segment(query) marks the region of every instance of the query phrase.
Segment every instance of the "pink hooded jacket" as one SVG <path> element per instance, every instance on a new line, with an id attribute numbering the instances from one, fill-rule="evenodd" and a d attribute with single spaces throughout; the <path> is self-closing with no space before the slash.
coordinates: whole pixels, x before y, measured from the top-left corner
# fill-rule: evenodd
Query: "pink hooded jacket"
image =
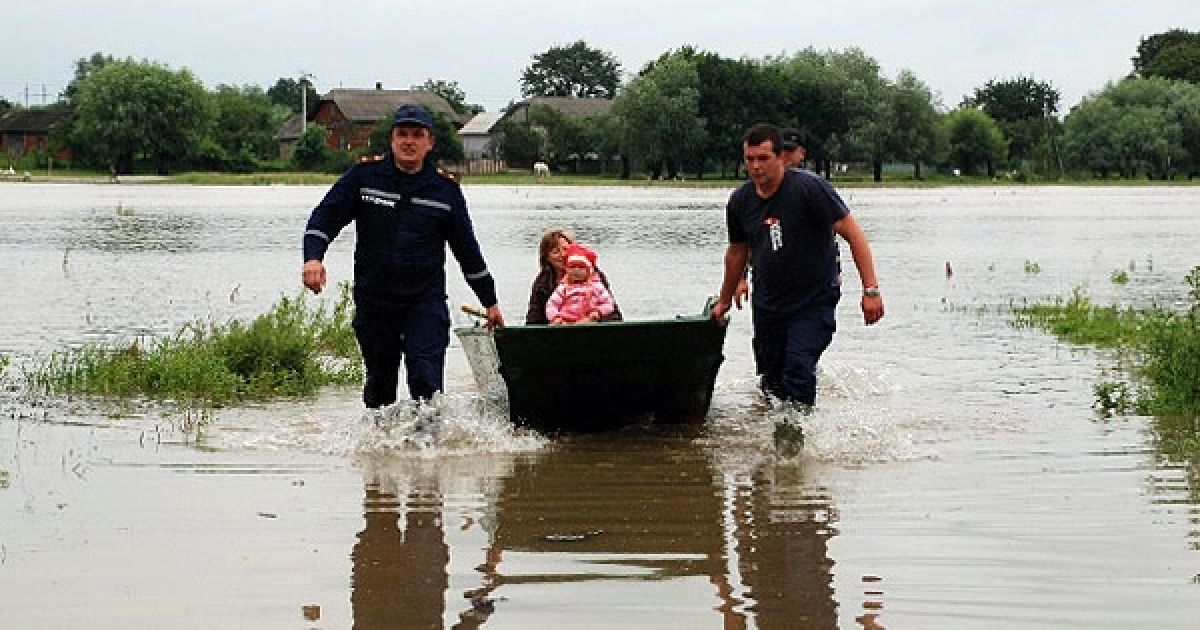
<path id="1" fill-rule="evenodd" d="M 548 300 L 546 307 L 546 319 L 552 324 L 557 318 L 566 323 L 574 323 L 586 319 L 590 313 L 595 312 L 602 317 L 610 314 L 614 311 L 615 305 L 613 298 L 594 270 L 596 255 L 593 251 L 578 243 L 572 243 L 563 254 L 567 266 L 583 266 L 592 271 L 586 283 L 572 284 L 565 278 L 556 288 Z"/>

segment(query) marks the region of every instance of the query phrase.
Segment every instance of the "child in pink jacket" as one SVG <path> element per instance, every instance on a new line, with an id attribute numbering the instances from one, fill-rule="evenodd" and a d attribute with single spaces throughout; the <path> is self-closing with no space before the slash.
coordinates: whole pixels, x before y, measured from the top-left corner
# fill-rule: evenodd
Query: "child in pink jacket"
<path id="1" fill-rule="evenodd" d="M 557 287 L 547 302 L 546 309 L 547 320 L 552 324 L 563 324 L 586 323 L 598 321 L 601 317 L 612 313 L 614 309 L 614 300 L 595 272 L 596 253 L 579 243 L 571 243 L 564 253 L 566 271 L 562 281 Z"/>

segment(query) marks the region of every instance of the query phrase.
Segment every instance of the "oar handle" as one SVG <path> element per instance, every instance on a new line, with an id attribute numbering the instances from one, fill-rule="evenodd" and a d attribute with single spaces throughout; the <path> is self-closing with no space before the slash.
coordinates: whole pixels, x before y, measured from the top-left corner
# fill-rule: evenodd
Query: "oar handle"
<path id="1" fill-rule="evenodd" d="M 467 314 L 482 319 L 487 319 L 487 312 L 480 308 L 464 302 L 461 306 L 462 311 Z"/>

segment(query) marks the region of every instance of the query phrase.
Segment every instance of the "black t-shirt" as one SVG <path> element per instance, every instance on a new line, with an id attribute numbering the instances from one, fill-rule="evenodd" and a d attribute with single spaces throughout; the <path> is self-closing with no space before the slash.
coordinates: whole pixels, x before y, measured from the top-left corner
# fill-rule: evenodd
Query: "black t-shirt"
<path id="1" fill-rule="evenodd" d="M 753 268 L 753 303 L 755 308 L 774 313 L 792 312 L 838 291 L 841 283 L 839 253 L 832 225 L 849 214 L 849 209 L 827 181 L 814 173 L 797 169 L 787 169 L 778 190 L 769 198 L 762 198 L 757 193 L 753 182 L 748 181 L 732 193 L 727 206 L 727 224 L 730 243 L 750 245 L 750 261 Z"/>

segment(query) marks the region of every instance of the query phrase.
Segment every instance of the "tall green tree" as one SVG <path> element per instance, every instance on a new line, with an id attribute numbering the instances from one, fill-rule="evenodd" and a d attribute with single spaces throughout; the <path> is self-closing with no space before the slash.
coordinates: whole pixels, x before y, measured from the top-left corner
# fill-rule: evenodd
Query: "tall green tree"
<path id="1" fill-rule="evenodd" d="M 983 111 L 965 105 L 947 114 L 943 120 L 949 144 L 949 157 L 955 166 L 965 174 L 976 174 L 981 166 L 985 167 L 987 175 L 994 176 L 996 163 L 1004 157 L 1006 146 L 1003 134 L 994 120 Z"/>
<path id="2" fill-rule="evenodd" d="M 722 57 L 715 53 L 698 50 L 691 46 L 684 46 L 675 51 L 668 52 L 646 65 L 638 75 L 645 75 L 666 59 L 673 57 L 681 58 L 695 66 L 698 79 L 697 89 L 699 93 L 698 114 L 704 121 L 705 137 L 704 147 L 684 160 L 684 168 L 700 177 L 710 162 L 715 163 L 722 175 L 735 167 L 741 161 L 742 150 L 740 144 L 741 137 L 747 127 L 755 121 L 779 119 L 774 115 L 782 110 L 783 92 L 780 84 L 776 83 L 776 89 L 772 90 L 761 65 L 745 59 L 735 60 Z"/>
<path id="3" fill-rule="evenodd" d="M 278 143 L 274 135 L 288 113 L 288 109 L 274 105 L 260 87 L 219 85 L 214 92 L 215 118 L 212 137 L 228 155 L 247 154 L 258 160 L 270 159 L 278 153 Z"/>
<path id="4" fill-rule="evenodd" d="M 267 89 L 266 94 L 272 103 L 285 106 L 293 113 L 300 113 L 303 102 L 307 109 L 306 115 L 310 116 L 315 112 L 320 100 L 320 96 L 308 79 L 298 80 L 287 77 L 283 77 L 278 79 L 273 86 Z"/>
<path id="5" fill-rule="evenodd" d="M 533 56 L 533 63 L 524 70 L 520 80 L 523 96 L 614 98 L 620 82 L 620 64 L 613 55 L 607 52 L 589 47 L 582 39 L 568 46 L 555 46 L 542 53 Z"/>
<path id="6" fill-rule="evenodd" d="M 76 60 L 74 77 L 68 84 L 60 96 L 60 98 L 74 105 L 78 97 L 81 84 L 94 72 L 106 65 L 116 61 L 115 57 L 99 52 L 95 52 L 89 57 L 84 57 Z"/>
<path id="7" fill-rule="evenodd" d="M 1143 68 L 1141 75 L 1147 77 L 1158 77 L 1184 80 L 1195 83 L 1200 82 L 1200 43 L 1181 43 L 1166 49 L 1156 56 L 1153 61 Z"/>
<path id="8" fill-rule="evenodd" d="M 1196 81 L 1200 80 L 1200 63 L 1197 63 L 1197 55 L 1200 55 L 1200 32 L 1193 32 L 1182 29 L 1173 29 L 1152 35 L 1141 39 L 1132 60 L 1135 74 L 1142 77 L 1156 77 Z"/>
<path id="9" fill-rule="evenodd" d="M 913 164 L 913 179 L 921 179 L 921 163 L 933 163 L 937 157 L 937 128 L 938 116 L 934 97 L 930 88 L 910 71 L 902 70 L 888 92 L 889 119 L 894 123 L 887 131 L 888 154 L 899 160 Z"/>
<path id="10" fill-rule="evenodd" d="M 531 108 L 528 121 L 535 131 L 539 131 L 544 142 L 544 155 L 557 165 L 569 165 L 571 172 L 577 172 L 584 157 L 589 153 L 595 152 L 598 142 L 594 133 L 595 129 L 590 119 L 569 117 L 549 107 L 542 106 Z"/>
<path id="11" fill-rule="evenodd" d="M 140 157 L 152 162 L 157 172 L 163 174 L 192 154 L 213 123 L 211 98 L 187 68 L 175 71 L 157 63 L 126 60 L 109 63 L 91 73 L 81 84 L 68 140 L 74 153 L 85 157 L 94 164 L 112 165 L 121 173 L 130 173 L 134 159 Z"/>
<path id="12" fill-rule="evenodd" d="M 327 130 L 319 124 L 313 124 L 308 126 L 296 145 L 291 157 L 293 164 L 301 170 L 316 170 L 321 169 L 332 160 L 333 152 L 326 143 Z"/>
<path id="13" fill-rule="evenodd" d="M 1063 153 L 1072 170 L 1082 170 L 1102 178 L 1107 178 L 1110 173 L 1120 173 L 1119 154 L 1122 146 L 1117 133 L 1117 122 L 1120 115 L 1119 109 L 1111 99 L 1096 94 L 1083 99 L 1071 112 L 1064 122 Z"/>
<path id="14" fill-rule="evenodd" d="M 1090 96 L 1073 109 L 1065 124 L 1064 145 L 1070 164 L 1101 176 L 1116 173 L 1125 178 L 1142 176 L 1158 179 L 1169 178 L 1177 171 L 1194 169 L 1198 157 L 1192 149 L 1200 139 L 1200 87 L 1187 82 L 1152 77 L 1148 78 L 1129 78 L 1107 85 L 1101 92 Z"/>
<path id="15" fill-rule="evenodd" d="M 865 138 L 873 146 L 881 123 L 873 123 L 884 113 L 879 107 L 883 98 L 878 63 L 859 49 L 851 48 L 844 51 L 819 51 L 808 47 L 789 58 L 774 61 L 779 64 L 788 93 L 787 111 L 790 117 L 779 122 L 801 129 L 810 140 L 809 155 L 828 178 L 834 153 L 840 150 L 860 151 Z M 860 131 L 855 138 L 848 135 L 852 127 L 870 124 L 877 129 Z"/>
<path id="16" fill-rule="evenodd" d="M 650 70 L 631 81 L 614 103 L 614 113 L 621 118 L 624 153 L 645 163 L 653 176 L 661 176 L 664 170 L 667 177 L 674 178 L 679 172 L 680 166 L 705 146 L 705 122 L 699 114 L 699 77 L 695 64 L 684 55 L 672 55 L 660 61 Z"/>
<path id="17" fill-rule="evenodd" d="M 542 155 L 543 137 L 528 124 L 508 119 L 503 119 L 494 127 L 491 148 L 506 162 L 511 166 L 529 167 Z"/>
<path id="18" fill-rule="evenodd" d="M 1020 76 L 1010 79 L 990 80 L 984 85 L 975 89 L 973 97 L 968 99 L 969 103 L 980 108 L 997 122 L 1009 143 L 1009 156 L 1014 160 L 1027 160 L 1043 139 L 1055 130 L 1057 122 L 1054 116 L 1058 109 L 1060 94 L 1050 83 L 1029 77 Z"/>
<path id="19" fill-rule="evenodd" d="M 845 159 L 869 162 L 872 166 L 874 181 L 882 181 L 882 163 L 891 160 L 890 152 L 892 144 L 889 137 L 896 124 L 891 103 L 891 84 L 881 75 L 878 63 L 859 49 L 852 48 L 841 52 L 834 52 L 827 55 L 827 71 L 837 82 L 846 116 L 847 129 L 833 136 L 834 144 Z"/>
<path id="20" fill-rule="evenodd" d="M 1182 147 L 1186 155 L 1179 165 L 1181 170 L 1185 170 L 1190 180 L 1200 173 L 1200 85 L 1180 82 L 1171 87 L 1172 96 L 1166 112 L 1167 120 L 1179 125 Z"/>

